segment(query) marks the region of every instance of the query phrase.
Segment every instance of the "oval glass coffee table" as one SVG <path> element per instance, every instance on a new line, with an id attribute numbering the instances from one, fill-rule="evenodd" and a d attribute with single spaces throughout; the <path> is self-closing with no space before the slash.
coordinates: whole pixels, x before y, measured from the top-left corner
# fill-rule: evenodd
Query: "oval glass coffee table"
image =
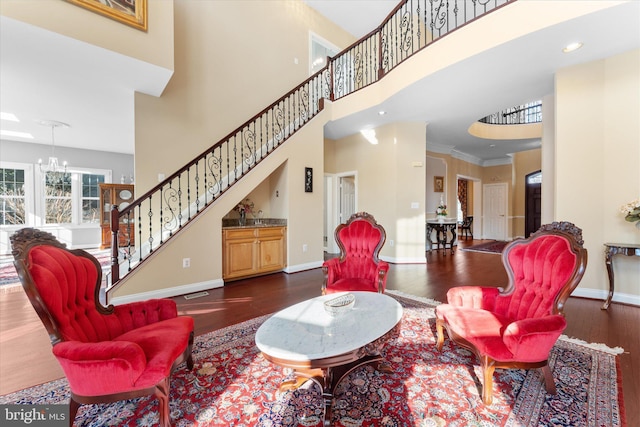
<path id="1" fill-rule="evenodd" d="M 325 311 L 324 302 L 340 296 L 340 294 L 325 295 L 301 302 L 276 313 L 262 324 L 256 333 L 255 340 L 257 346 L 267 360 L 282 367 L 293 368 L 295 375 L 295 380 L 283 382 L 280 391 L 294 389 L 311 379 L 322 388 L 325 407 L 324 425 L 329 425 L 331 418 L 331 408 L 333 397 L 333 391 L 339 382 L 352 370 L 365 364 L 374 363 L 377 369 L 384 372 L 391 372 L 389 365 L 382 360 L 381 351 L 386 341 L 398 330 L 403 311 L 401 305 L 394 299 L 386 295 L 372 292 L 349 292 L 355 296 L 354 306 L 342 314 L 332 317 Z"/>

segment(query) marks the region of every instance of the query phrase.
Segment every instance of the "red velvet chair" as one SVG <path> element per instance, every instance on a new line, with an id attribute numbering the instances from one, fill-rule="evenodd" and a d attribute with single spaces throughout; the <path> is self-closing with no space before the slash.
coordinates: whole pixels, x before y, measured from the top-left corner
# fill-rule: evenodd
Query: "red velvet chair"
<path id="1" fill-rule="evenodd" d="M 186 316 L 178 316 L 175 301 L 167 299 L 156 299 L 140 302 L 104 307 L 98 302 L 102 273 L 101 266 L 93 256 L 82 250 L 68 250 L 49 233 L 26 227 L 11 236 L 14 263 L 26 294 L 47 330 L 53 346 L 52 351 L 62 367 L 71 389 L 70 412 L 70 424 L 72 426 L 80 404 L 105 403 L 155 394 L 159 401 L 159 426 L 170 427 L 169 396 L 170 373 L 184 360 L 192 370 L 193 318 Z"/>
<path id="2" fill-rule="evenodd" d="M 447 295 L 448 304 L 439 305 L 436 309 L 437 349 L 441 350 L 444 342 L 444 328 L 453 341 L 475 353 L 480 362 L 483 374 L 482 400 L 487 405 L 492 404 L 493 373 L 496 368 L 512 368 L 523 369 L 542 368 L 547 392 L 555 395 L 556 390 L 552 374 L 547 362 L 549 353 L 566 326 L 566 321 L 562 313 L 565 302 L 582 278 L 587 264 L 587 251 L 583 247 L 581 230 L 569 222 L 556 222 L 543 226 L 528 238 L 515 240 L 507 245 L 502 254 L 502 260 L 508 274 L 509 281 L 506 289 L 499 288 L 466 286 L 450 289 Z"/>
<path id="3" fill-rule="evenodd" d="M 386 239 L 386 234 L 384 228 L 376 222 L 375 218 L 366 212 L 354 213 L 345 224 L 340 224 L 336 229 L 334 235 L 340 249 L 340 258 L 329 259 L 323 263 L 324 278 L 322 288 L 322 294 L 350 291 L 367 291 L 383 293 L 386 287 L 386 282 L 389 265 L 385 261 L 379 260 L 378 255 Z"/>

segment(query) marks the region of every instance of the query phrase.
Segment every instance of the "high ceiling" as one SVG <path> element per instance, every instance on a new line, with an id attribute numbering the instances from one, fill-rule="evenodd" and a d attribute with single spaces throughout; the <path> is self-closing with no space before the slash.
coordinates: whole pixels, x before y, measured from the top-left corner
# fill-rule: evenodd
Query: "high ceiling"
<path id="1" fill-rule="evenodd" d="M 368 110 L 328 124 L 325 128 L 327 137 L 335 139 L 386 123 L 398 121 L 420 121 L 428 123 L 428 143 L 467 155 L 484 162 L 505 159 L 508 154 L 538 146 L 540 141 L 490 141 L 472 137 L 467 132 L 468 127 L 479 118 L 500 110 L 540 99 L 553 93 L 554 75 L 559 68 L 595 60 L 640 47 L 640 1 L 631 1 L 518 39 L 429 76 Z M 134 153 L 134 90 L 156 95 L 161 93 L 167 78 L 148 79 L 149 73 L 140 63 L 105 50 L 1 16 L 0 32 L 0 110 L 18 115 L 20 123 L 2 120 L 2 129 L 33 133 L 34 139 L 2 136 L 3 139 L 51 144 L 51 129 L 38 125 L 36 120 L 56 120 L 69 123 L 71 128 L 55 130 L 56 146 L 78 147 L 125 153 Z M 371 0 L 364 9 L 361 0 L 303 0 L 358 38 L 376 28 L 397 4 L 395 0 Z M 561 53 L 562 45 L 573 40 L 583 41 L 584 47 L 570 55 Z M 377 113 L 381 110 L 387 111 L 383 117 Z"/>
<path id="2" fill-rule="evenodd" d="M 554 76 L 558 69 L 604 58 L 640 47 L 640 2 L 632 1 L 533 33 L 466 60 L 425 78 L 370 109 L 325 125 L 325 136 L 336 139 L 370 128 L 399 121 L 418 121 L 428 123 L 427 140 L 431 147 L 458 154 L 481 163 L 508 161 L 509 154 L 538 147 L 541 140 L 488 140 L 471 136 L 468 132 L 469 126 L 478 120 L 493 113 L 542 99 L 554 93 Z M 306 0 L 311 6 L 355 35 L 362 36 L 362 29 L 343 17 L 358 16 L 354 9 L 359 1 L 340 1 Z M 570 54 L 563 53 L 562 48 L 572 41 L 581 41 L 585 46 Z M 371 23 L 370 27 L 374 28 L 381 24 L 379 20 Z M 388 15 L 377 9 L 377 17 Z M 392 11 L 394 2 L 388 2 L 387 7 Z M 386 115 L 379 115 L 379 111 L 385 111 Z"/>

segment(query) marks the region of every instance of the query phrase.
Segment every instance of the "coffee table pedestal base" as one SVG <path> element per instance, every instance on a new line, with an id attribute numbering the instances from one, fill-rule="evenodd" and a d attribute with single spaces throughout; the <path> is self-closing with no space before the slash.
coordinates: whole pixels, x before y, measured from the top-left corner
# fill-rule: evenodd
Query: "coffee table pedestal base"
<path id="1" fill-rule="evenodd" d="M 368 355 L 354 362 L 342 366 L 318 368 L 300 369 L 294 369 L 295 379 L 290 380 L 283 382 L 279 388 L 279 392 L 291 391 L 300 387 L 309 380 L 317 384 L 322 390 L 325 407 L 324 420 L 324 426 L 329 427 L 331 423 L 333 399 L 334 397 L 333 392 L 341 381 L 350 373 L 354 370 L 362 366 L 369 364 L 373 364 L 375 369 L 384 373 L 392 373 L 391 365 L 383 359 L 381 355 Z"/>

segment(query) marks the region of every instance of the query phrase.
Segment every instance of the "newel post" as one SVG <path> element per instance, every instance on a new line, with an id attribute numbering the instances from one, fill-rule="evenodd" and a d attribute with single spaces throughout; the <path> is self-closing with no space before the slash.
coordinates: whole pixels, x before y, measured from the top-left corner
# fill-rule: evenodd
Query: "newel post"
<path id="1" fill-rule="evenodd" d="M 113 204 L 110 214 L 111 234 L 112 234 L 111 243 L 111 284 L 115 283 L 120 280 L 119 274 L 118 251 L 118 243 L 119 221 L 119 212 L 117 204 Z"/>
<path id="2" fill-rule="evenodd" d="M 328 81 L 329 87 L 329 98 L 332 102 L 335 101 L 334 84 L 334 61 L 332 57 L 327 56 L 327 63 L 329 75 Z"/>

